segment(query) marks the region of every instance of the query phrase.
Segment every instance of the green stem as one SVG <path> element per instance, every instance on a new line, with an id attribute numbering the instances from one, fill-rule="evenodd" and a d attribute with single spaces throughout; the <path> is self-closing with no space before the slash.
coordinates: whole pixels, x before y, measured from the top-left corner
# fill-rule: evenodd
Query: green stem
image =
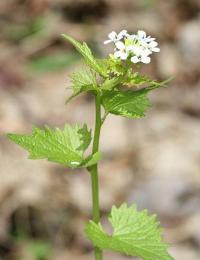
<path id="1" fill-rule="evenodd" d="M 88 169 L 91 175 L 92 195 L 92 203 L 93 211 L 92 209 L 93 220 L 95 223 L 99 223 L 100 221 L 100 216 L 99 197 L 99 190 L 98 171 L 98 166 L 99 165 L 95 164 Z M 101 126 L 102 125 L 101 120 L 101 98 L 99 94 L 98 93 L 95 97 L 96 113 L 95 129 L 93 145 L 92 153 L 94 153 L 98 152 L 99 146 L 99 142 Z M 101 249 L 100 249 L 96 247 L 94 248 L 95 252 L 95 260 L 102 260 L 103 258 Z"/>

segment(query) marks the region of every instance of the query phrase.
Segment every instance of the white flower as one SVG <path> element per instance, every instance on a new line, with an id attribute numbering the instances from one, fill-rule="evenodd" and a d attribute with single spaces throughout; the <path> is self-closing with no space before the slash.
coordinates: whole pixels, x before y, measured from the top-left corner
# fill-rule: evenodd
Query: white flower
<path id="1" fill-rule="evenodd" d="M 118 34 L 118 38 L 119 36 L 122 40 L 123 37 L 128 37 L 129 33 L 128 35 L 127 30 L 123 30 Z"/>
<path id="2" fill-rule="evenodd" d="M 148 48 L 153 52 L 160 52 L 160 48 L 156 47 L 158 46 L 158 43 L 154 41 L 152 41 L 148 44 Z"/>
<path id="3" fill-rule="evenodd" d="M 141 62 L 146 64 L 150 63 L 151 60 L 149 56 L 151 53 L 147 48 L 146 50 L 143 46 L 139 46 L 135 45 L 130 47 L 132 52 L 131 62 L 136 63 L 137 63 Z"/>
<path id="4" fill-rule="evenodd" d="M 115 43 L 121 40 L 122 39 L 124 38 L 122 37 L 126 37 L 128 36 L 127 31 L 128 30 L 123 30 L 118 34 L 114 31 L 113 31 L 109 34 L 108 35 L 109 40 L 104 41 L 104 44 L 107 44 L 112 42 Z"/>
<path id="5" fill-rule="evenodd" d="M 155 40 L 155 38 L 150 37 L 152 36 L 147 36 L 146 32 L 142 31 L 143 30 L 138 30 L 137 34 L 128 34 L 126 30 L 122 30 L 119 34 L 113 31 L 108 36 L 109 38 L 110 39 L 104 42 L 106 44 L 112 42 L 113 42 L 115 46 L 114 51 L 114 57 L 117 59 L 125 60 L 130 59 L 131 62 L 135 64 L 138 63 L 142 63 L 149 64 L 151 60 L 150 55 L 154 52 L 159 52 L 161 48 L 158 48 L 158 44 Z"/>
<path id="6" fill-rule="evenodd" d="M 153 38 L 150 36 L 146 36 L 146 32 L 142 31 L 143 30 L 138 30 L 136 37 L 141 40 L 145 41 L 147 43 L 151 42 L 155 40 L 155 38 Z"/>
<path id="7" fill-rule="evenodd" d="M 143 39 L 146 38 L 146 32 L 142 31 L 143 30 L 138 30 L 137 34 L 139 38 Z"/>
<path id="8" fill-rule="evenodd" d="M 131 57 L 131 62 L 135 64 L 141 62 L 146 64 L 150 63 L 151 59 L 150 57 L 143 55 L 139 56 L 135 56 Z"/>
<path id="9" fill-rule="evenodd" d="M 160 50 L 161 49 L 157 47 L 158 45 L 158 44 L 155 40 L 155 38 L 150 37 L 152 36 L 147 36 L 145 31 L 140 30 L 138 31 L 136 36 L 138 41 L 139 41 L 141 45 L 147 48 L 152 52 L 159 52 Z"/>
<path id="10" fill-rule="evenodd" d="M 122 60 L 126 60 L 128 56 L 128 52 L 126 47 L 124 43 L 120 41 L 119 41 L 115 43 L 116 48 L 115 50 L 114 57 L 119 58 Z"/>

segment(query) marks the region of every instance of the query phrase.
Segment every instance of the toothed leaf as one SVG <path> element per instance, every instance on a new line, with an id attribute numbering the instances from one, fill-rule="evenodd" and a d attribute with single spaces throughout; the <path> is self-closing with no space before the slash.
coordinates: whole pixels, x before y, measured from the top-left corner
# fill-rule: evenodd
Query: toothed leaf
<path id="1" fill-rule="evenodd" d="M 34 126 L 32 134 L 28 135 L 8 134 L 8 138 L 18 144 L 29 152 L 29 159 L 47 159 L 50 161 L 54 162 L 73 168 L 84 166 L 86 160 L 83 156 L 85 151 L 89 145 L 91 141 L 91 131 L 88 131 L 86 124 L 82 126 L 76 125 L 74 128 L 66 124 L 63 130 L 56 128 L 57 129 L 52 129 L 46 126 L 43 130 Z"/>
<path id="2" fill-rule="evenodd" d="M 146 111 L 151 105 L 150 101 L 147 94 L 154 89 L 155 89 L 166 86 L 166 85 L 171 79 L 171 78 L 167 80 L 162 82 L 151 81 L 151 83 L 149 80 L 149 86 L 145 88 L 133 91 L 129 90 L 128 91 L 116 90 L 118 89 L 112 90 L 104 90 L 103 92 L 102 99 L 102 103 L 106 112 L 130 118 L 141 118 L 145 116 Z M 143 84 L 144 82 L 143 83 L 144 78 L 142 77 L 143 78 L 138 78 L 138 84 Z"/>
<path id="3" fill-rule="evenodd" d="M 84 58 L 85 61 L 88 66 L 92 69 L 100 74 L 101 76 L 106 77 L 106 74 L 105 69 L 94 57 L 90 49 L 86 43 L 85 42 L 81 43 L 77 41 L 68 35 L 64 34 L 62 34 L 63 37 L 71 43 Z"/>
<path id="4" fill-rule="evenodd" d="M 141 118 L 145 116 L 145 113 L 146 109 L 150 107 L 150 102 L 147 96 L 147 94 L 149 90 L 145 89 L 141 89 L 143 90 L 131 91 L 121 91 L 117 90 L 107 91 L 104 92 L 102 98 L 102 103 L 107 113 L 108 112 L 117 115 L 119 115 L 130 118 Z"/>
<path id="5" fill-rule="evenodd" d="M 161 229 L 156 219 L 155 215 L 149 215 L 146 209 L 140 212 L 137 210 L 135 205 L 129 207 L 125 204 L 122 204 L 118 209 L 113 205 L 109 219 L 109 220 L 113 228 L 113 233 L 114 234 L 110 235 L 106 233 L 101 225 L 91 221 L 87 224 L 85 230 L 87 237 L 91 240 L 94 245 L 102 250 L 112 250 L 130 256 L 137 256 L 144 260 L 173 260 L 173 258 L 169 255 L 167 251 L 168 245 L 162 242 L 162 238 Z"/>
<path id="6" fill-rule="evenodd" d="M 99 90 L 96 83 L 95 73 L 91 70 L 81 70 L 83 71 L 76 72 L 71 75 L 71 81 L 72 85 L 73 93 L 67 100 L 68 103 L 72 98 L 73 98 L 79 95 L 80 93 L 90 91 L 97 91 Z"/>
<path id="7" fill-rule="evenodd" d="M 116 77 L 115 77 L 111 79 L 106 79 L 102 85 L 101 84 L 101 89 L 104 90 L 111 90 L 115 88 L 119 85 L 119 86 L 123 84 L 122 83 L 124 79 L 124 77 L 122 76 L 118 76 Z"/>

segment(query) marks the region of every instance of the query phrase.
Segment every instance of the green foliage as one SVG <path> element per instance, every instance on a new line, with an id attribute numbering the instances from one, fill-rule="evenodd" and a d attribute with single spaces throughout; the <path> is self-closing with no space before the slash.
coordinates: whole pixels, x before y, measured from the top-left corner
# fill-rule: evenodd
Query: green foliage
<path id="1" fill-rule="evenodd" d="M 102 103 L 106 112 L 109 113 L 116 114 L 114 115 L 119 115 L 130 118 L 140 118 L 145 116 L 145 112 L 148 107 L 150 107 L 150 102 L 147 96 L 147 94 L 149 90 L 147 89 L 141 89 L 143 90 L 131 91 L 121 91 L 117 90 L 107 91 L 104 92 L 102 98 Z"/>
<path id="2" fill-rule="evenodd" d="M 166 85 L 169 80 L 160 83 L 136 72 L 133 72 L 130 61 L 122 61 L 111 56 L 107 59 L 96 59 L 89 48 L 86 43 L 81 43 L 69 36 L 63 34 L 63 37 L 71 43 L 83 57 L 88 68 L 85 70 L 78 72 L 72 74 L 71 79 L 73 93 L 69 100 L 83 92 L 89 91 L 96 95 L 96 121 L 95 138 L 93 148 L 96 152 L 99 141 L 100 123 L 105 120 L 106 115 L 110 113 L 130 118 L 143 118 L 147 109 L 151 105 L 147 94 L 152 90 Z M 173 259 L 167 252 L 168 246 L 162 242 L 161 230 L 155 216 L 150 216 L 146 210 L 139 212 L 134 205 L 129 208 L 125 203 L 118 208 L 113 206 L 109 220 L 113 228 L 112 236 L 106 233 L 100 223 L 96 223 L 91 221 L 87 224 L 85 230 L 89 239 L 93 242 L 94 246 L 102 250 L 107 249 L 122 253 L 131 256 L 136 256 L 140 257 L 144 260 L 168 260 Z M 90 171 L 90 166 L 95 165 L 100 160 L 101 154 L 97 152 L 86 157 L 84 156 L 85 150 L 89 147 L 92 138 L 91 134 L 86 125 L 72 127 L 66 124 L 63 130 L 57 128 L 52 129 L 46 126 L 43 130 L 34 126 L 32 134 L 28 135 L 8 134 L 9 139 L 18 144 L 29 152 L 29 158 L 34 159 L 44 159 L 61 164 L 70 168 L 85 167 Z M 63 56 L 57 60 L 50 58 L 39 60 L 32 64 L 38 71 L 49 70 L 53 70 L 64 66 L 70 61 Z M 92 172 L 93 198 L 98 198 L 98 185 L 96 177 L 97 173 L 97 167 L 94 167 Z M 34 255 L 46 255 L 46 247 L 39 244 L 33 246 Z M 101 104 L 105 110 L 105 116 L 101 119 Z M 92 205 L 97 206 L 96 213 L 98 213 L 98 205 Z"/>
<path id="3" fill-rule="evenodd" d="M 102 250 L 111 250 L 125 254 L 131 256 L 136 256 L 140 257 L 144 260 L 168 260 L 173 259 L 167 252 L 168 245 L 164 244 L 162 241 L 161 229 L 156 219 L 155 215 L 149 216 L 147 210 L 145 210 L 138 212 L 135 205 L 128 207 L 125 203 L 118 208 L 114 206 L 112 207 L 111 214 L 109 220 L 113 228 L 113 234 L 111 235 L 107 234 L 103 229 L 101 225 L 91 221 L 86 225 L 85 231 L 87 236 L 92 242 L 96 246 Z"/>
<path id="4" fill-rule="evenodd" d="M 154 89 L 159 88 L 165 86 L 170 80 L 171 82 L 171 78 L 165 81 L 161 82 L 157 82 L 149 79 L 144 76 L 136 74 L 135 72 L 135 76 L 133 76 L 131 81 L 128 83 L 138 86 L 142 85 L 146 82 L 149 86 L 148 87 L 132 91 L 132 90 L 125 91 L 118 89 L 110 90 L 108 91 L 104 90 L 102 96 L 102 105 L 103 105 L 106 112 L 107 113 L 111 113 L 117 115 L 119 115 L 130 118 L 141 118 L 145 116 L 146 111 L 151 105 L 150 101 L 147 94 Z M 125 80 L 122 84 L 128 84 Z"/>
<path id="5" fill-rule="evenodd" d="M 71 43 L 82 56 L 83 56 L 86 63 L 89 67 L 101 75 L 101 76 L 106 77 L 105 70 L 105 69 L 94 57 L 90 49 L 86 43 L 84 41 L 82 44 L 71 37 L 65 34 L 62 34 L 63 37 Z"/>
<path id="6" fill-rule="evenodd" d="M 166 86 L 166 84 L 170 82 L 173 78 L 172 77 L 164 81 L 160 82 L 153 80 L 146 76 L 138 73 L 139 72 L 131 73 L 133 72 L 129 70 L 127 74 L 127 76 L 124 82 L 124 86 L 125 85 L 129 87 L 141 87 L 143 85 L 148 85 L 148 89 L 153 89 Z"/>
<path id="7" fill-rule="evenodd" d="M 99 75 L 102 75 L 103 78 L 108 78 L 109 76 L 108 63 L 108 59 L 98 59 L 97 57 L 96 61 L 101 69 L 101 72 L 103 72 Z"/>
<path id="8" fill-rule="evenodd" d="M 131 62 L 124 62 L 110 55 L 108 59 L 95 59 L 91 51 L 86 43 L 81 43 L 69 36 L 63 34 L 62 36 L 75 46 L 74 47 L 82 54 L 86 63 L 90 68 L 90 70 L 83 71 L 75 73 L 71 76 L 72 81 L 73 95 L 66 101 L 70 101 L 74 97 L 85 91 L 90 91 L 94 93 L 100 92 L 102 96 L 102 103 L 107 113 L 110 113 L 131 118 L 139 118 L 144 117 L 146 109 L 150 106 L 150 102 L 146 94 L 152 89 L 163 86 L 163 83 L 160 83 L 136 72 L 133 73 Z M 143 86 L 143 89 L 131 91 L 123 91 L 122 87 L 140 87 Z M 103 77 L 101 81 L 98 76 Z"/>
<path id="9" fill-rule="evenodd" d="M 126 85 L 130 87 L 131 86 L 140 86 L 144 84 L 154 84 L 156 81 L 153 80 L 144 75 L 142 75 L 137 72 L 133 73 L 129 71 L 129 73 L 125 82 Z"/>
<path id="10" fill-rule="evenodd" d="M 97 163 L 100 158 L 99 153 L 90 156 L 85 159 L 83 158 L 84 152 L 88 147 L 91 141 L 91 131 L 88 131 L 86 124 L 82 127 L 77 125 L 73 128 L 66 124 L 63 130 L 56 128 L 57 129 L 52 129 L 46 126 L 44 130 L 34 127 L 31 135 L 8 134 L 9 139 L 20 145 L 22 147 L 26 149 L 30 154 L 29 159 L 42 159 L 46 158 L 50 161 L 58 163 L 72 168 L 81 167 L 87 167 Z"/>
<path id="11" fill-rule="evenodd" d="M 119 86 L 121 86 L 122 83 L 124 79 L 124 76 L 118 76 L 114 77 L 110 79 L 106 79 L 102 85 L 101 84 L 101 89 L 104 90 L 111 90 Z"/>
<path id="12" fill-rule="evenodd" d="M 85 71 L 80 71 L 72 74 L 71 79 L 71 83 L 72 81 L 74 93 L 81 92 L 85 90 L 92 89 L 96 89 L 96 82 L 95 73 L 93 71 L 89 70 L 83 70 Z"/>
<path id="13" fill-rule="evenodd" d="M 71 81 L 72 85 L 73 93 L 67 100 L 68 103 L 72 98 L 73 98 L 83 92 L 90 91 L 97 91 L 99 90 L 97 86 L 96 80 L 96 76 L 94 72 L 94 71 L 87 69 L 89 70 L 78 71 L 80 72 L 73 73 L 71 77 Z"/>
<path id="14" fill-rule="evenodd" d="M 112 75 L 117 76 L 124 75 L 127 71 L 127 65 L 129 64 L 125 64 L 120 60 L 113 57 L 115 56 L 111 55 L 110 56 L 107 60 L 107 69 L 111 76 Z"/>

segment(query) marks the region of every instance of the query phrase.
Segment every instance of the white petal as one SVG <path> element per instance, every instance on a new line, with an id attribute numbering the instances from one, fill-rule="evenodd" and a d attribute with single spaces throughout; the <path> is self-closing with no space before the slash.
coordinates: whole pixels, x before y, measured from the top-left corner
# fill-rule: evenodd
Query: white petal
<path id="1" fill-rule="evenodd" d="M 146 56 L 142 56 L 141 58 L 141 62 L 145 63 L 146 64 L 150 63 L 151 59 L 151 58 Z"/>
<path id="2" fill-rule="evenodd" d="M 128 45 L 127 47 L 126 45 L 126 50 L 129 51 L 133 51 L 134 50 L 134 46 L 132 45 Z"/>
<path id="3" fill-rule="evenodd" d="M 143 50 L 142 55 L 144 56 L 148 56 L 153 53 L 152 52 L 152 51 L 148 49 L 144 49 L 146 50 Z"/>
<path id="4" fill-rule="evenodd" d="M 112 40 L 108 40 L 104 41 L 104 44 L 107 44 L 113 42 Z"/>
<path id="5" fill-rule="evenodd" d="M 108 39 L 109 37 L 112 41 L 116 40 L 117 36 L 117 33 L 114 31 L 112 31 L 112 32 L 108 34 Z"/>
<path id="6" fill-rule="evenodd" d="M 145 32 L 141 30 L 138 31 L 138 36 L 141 38 L 145 38 L 146 36 L 146 32 Z"/>
<path id="7" fill-rule="evenodd" d="M 156 38 L 153 38 L 150 36 L 149 36 L 144 40 L 148 43 L 149 43 L 156 40 L 154 39 Z"/>
<path id="8" fill-rule="evenodd" d="M 121 51 L 116 51 L 114 54 L 115 59 L 116 58 L 120 58 L 122 53 Z"/>
<path id="9" fill-rule="evenodd" d="M 143 52 L 143 49 L 139 46 L 134 46 L 133 44 L 132 49 L 132 50 L 136 56 L 140 56 Z"/>
<path id="10" fill-rule="evenodd" d="M 159 45 L 158 44 L 158 43 L 154 41 L 153 41 L 149 43 L 149 47 L 153 48 Z"/>
<path id="11" fill-rule="evenodd" d="M 123 37 L 128 35 L 127 30 L 123 30 L 118 34 L 118 38 L 122 39 Z"/>
<path id="12" fill-rule="evenodd" d="M 122 51 L 121 56 L 120 58 L 123 60 L 126 60 L 128 56 L 129 55 L 125 52 L 123 52 Z"/>
<path id="13" fill-rule="evenodd" d="M 139 41 L 140 45 L 146 48 L 149 47 L 148 43 L 144 40 L 146 39 L 140 39 Z"/>
<path id="14" fill-rule="evenodd" d="M 132 64 L 133 63 L 136 63 L 140 62 L 139 58 L 137 56 L 133 56 L 131 59 Z"/>
<path id="15" fill-rule="evenodd" d="M 160 48 L 153 48 L 152 51 L 155 52 L 160 52 Z"/>
<path id="16" fill-rule="evenodd" d="M 125 44 L 123 42 L 119 41 L 115 43 L 116 48 L 120 50 L 125 49 Z"/>
<path id="17" fill-rule="evenodd" d="M 135 40 L 137 37 L 137 35 L 133 34 L 132 35 L 128 35 L 127 38 L 131 40 Z"/>

